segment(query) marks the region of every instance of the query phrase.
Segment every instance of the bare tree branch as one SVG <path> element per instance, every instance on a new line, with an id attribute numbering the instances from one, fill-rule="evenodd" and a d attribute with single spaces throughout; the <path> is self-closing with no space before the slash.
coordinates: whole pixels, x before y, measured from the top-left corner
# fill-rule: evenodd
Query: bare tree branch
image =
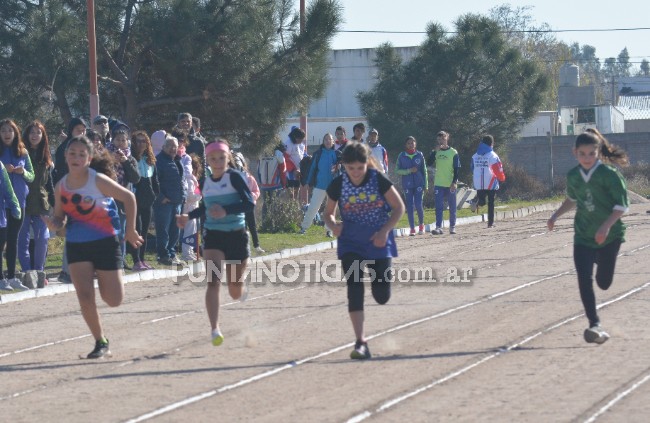
<path id="1" fill-rule="evenodd" d="M 109 65 L 114 72 L 120 77 L 121 82 L 125 84 L 129 82 L 127 75 L 126 75 L 114 60 L 110 53 L 103 43 L 100 43 L 99 46 L 105 56 L 108 60 Z"/>
<path id="2" fill-rule="evenodd" d="M 98 75 L 98 79 L 102 81 L 111 83 L 119 87 L 123 87 L 124 85 L 124 83 L 122 81 L 116 80 L 115 79 L 104 76 Z"/>
<path id="3" fill-rule="evenodd" d="M 122 66 L 124 63 L 124 58 L 127 44 L 129 39 L 131 28 L 131 23 L 133 12 L 138 0 L 129 0 L 125 10 L 125 14 L 124 23 L 120 37 L 120 41 L 116 58 L 118 65 Z"/>

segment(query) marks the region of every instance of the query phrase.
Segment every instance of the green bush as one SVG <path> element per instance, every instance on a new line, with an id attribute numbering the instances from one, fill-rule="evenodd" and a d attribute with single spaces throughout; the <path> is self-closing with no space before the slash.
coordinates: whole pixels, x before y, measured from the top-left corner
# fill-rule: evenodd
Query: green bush
<path id="1" fill-rule="evenodd" d="M 297 233 L 300 229 L 300 224 L 303 218 L 303 213 L 298 201 L 290 198 L 284 193 L 280 195 L 265 197 L 266 204 L 264 205 L 260 228 L 261 232 L 272 233 Z"/>
<path id="2" fill-rule="evenodd" d="M 549 186 L 543 183 L 538 179 L 528 174 L 522 167 L 508 163 L 504 163 L 504 167 L 507 179 L 504 183 L 500 184 L 499 197 L 503 200 L 517 199 L 527 201 L 550 197 L 553 195 Z"/>

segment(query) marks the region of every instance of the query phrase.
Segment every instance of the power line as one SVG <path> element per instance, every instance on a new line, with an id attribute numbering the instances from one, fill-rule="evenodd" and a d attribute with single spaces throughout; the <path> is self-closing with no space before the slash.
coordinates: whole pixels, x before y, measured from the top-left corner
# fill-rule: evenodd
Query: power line
<path id="1" fill-rule="evenodd" d="M 501 31 L 504 33 L 554 33 L 577 32 L 606 32 L 629 31 L 650 30 L 650 27 L 639 27 L 635 28 L 611 28 L 601 29 L 603 28 L 595 29 L 569 29 L 547 30 L 513 30 Z M 389 34 L 426 34 L 426 31 L 403 31 L 381 30 L 340 30 L 337 32 L 346 33 L 366 33 Z M 459 31 L 444 31 L 443 34 L 457 34 Z"/>
<path id="2" fill-rule="evenodd" d="M 363 68 L 378 68 L 374 65 L 344 65 L 342 66 L 329 66 L 329 69 L 340 69 Z M 576 60 L 568 59 L 557 59 L 555 60 L 530 60 L 531 62 L 538 63 L 561 63 L 565 62 L 568 63 L 572 63 Z M 586 60 L 578 61 L 578 63 L 595 63 L 598 59 L 592 60 Z M 631 61 L 626 63 L 631 65 L 636 64 L 640 64 L 644 62 L 639 61 Z M 615 65 L 620 65 L 620 63 L 616 61 Z M 601 63 L 601 67 L 604 67 L 605 65 Z"/>

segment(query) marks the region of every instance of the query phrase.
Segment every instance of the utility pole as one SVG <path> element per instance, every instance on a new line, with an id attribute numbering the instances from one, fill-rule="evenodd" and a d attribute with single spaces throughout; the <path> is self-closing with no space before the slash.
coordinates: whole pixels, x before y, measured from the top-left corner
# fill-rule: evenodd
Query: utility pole
<path id="1" fill-rule="evenodd" d="M 305 19 L 306 21 L 305 12 L 305 0 L 300 0 L 300 33 L 303 34 L 305 30 Z M 303 105 L 301 112 L 300 123 L 300 128 L 307 133 L 307 126 L 306 105 Z M 304 141 L 305 143 L 307 148 L 307 136 Z M 304 150 L 307 151 L 307 149 Z"/>
<path id="2" fill-rule="evenodd" d="M 99 114 L 99 105 L 98 84 L 97 71 L 96 48 L 95 17 L 94 0 L 87 0 L 87 30 L 89 66 L 90 94 L 90 122 Z"/>
<path id="3" fill-rule="evenodd" d="M 550 177 L 551 187 L 553 191 L 555 189 L 554 180 L 554 174 L 553 153 L 553 138 L 551 134 L 551 132 L 547 132 L 548 141 L 549 141 L 550 163 Z"/>

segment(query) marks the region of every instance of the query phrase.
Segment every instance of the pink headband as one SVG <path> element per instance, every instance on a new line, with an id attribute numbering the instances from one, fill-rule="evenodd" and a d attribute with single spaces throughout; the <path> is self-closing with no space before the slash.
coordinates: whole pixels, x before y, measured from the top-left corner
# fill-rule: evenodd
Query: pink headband
<path id="1" fill-rule="evenodd" d="M 215 142 L 209 143 L 205 148 L 205 153 L 206 155 L 212 152 L 217 151 L 223 151 L 229 154 L 230 150 L 229 146 L 225 143 L 218 141 Z"/>

